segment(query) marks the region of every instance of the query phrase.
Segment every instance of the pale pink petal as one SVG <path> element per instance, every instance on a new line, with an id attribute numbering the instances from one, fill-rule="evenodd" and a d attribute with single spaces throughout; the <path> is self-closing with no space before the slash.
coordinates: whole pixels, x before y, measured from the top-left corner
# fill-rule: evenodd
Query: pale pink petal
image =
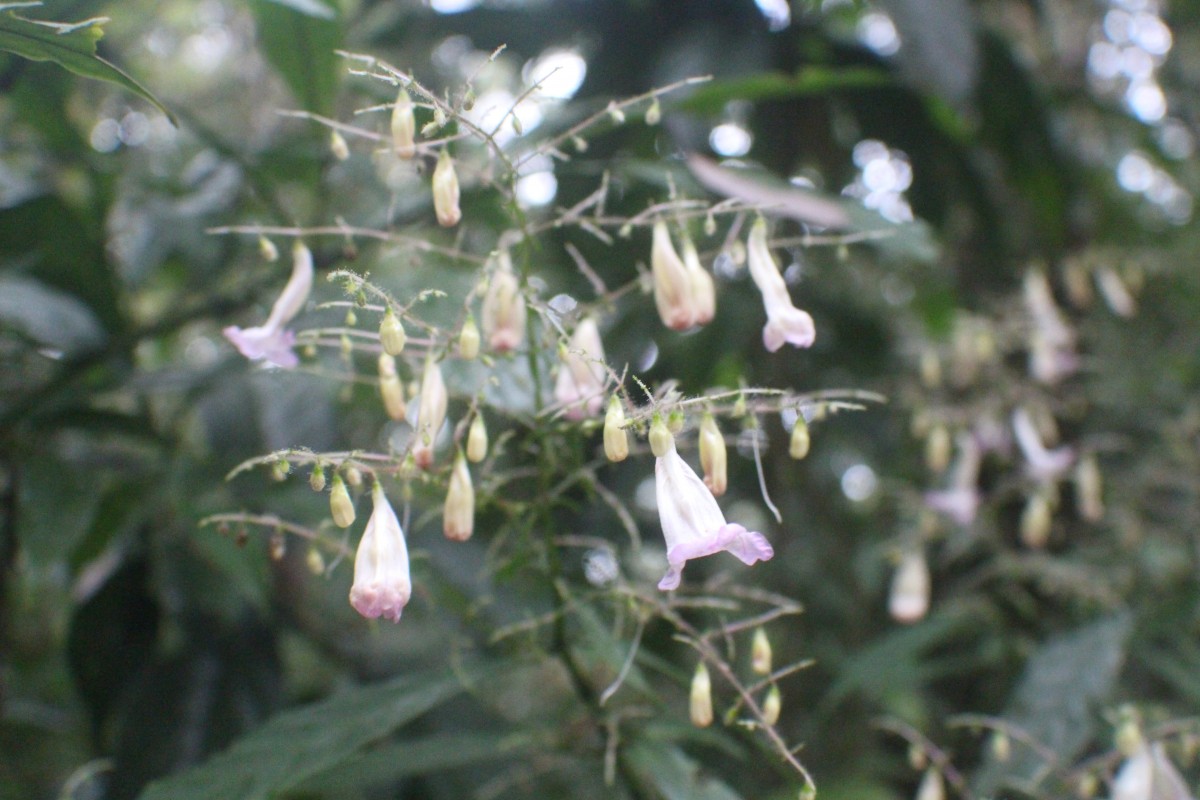
<path id="1" fill-rule="evenodd" d="M 265 326 L 243 329 L 236 326 L 228 326 L 223 331 L 224 336 L 249 360 L 265 360 L 274 365 L 285 368 L 294 368 L 300 361 L 292 349 L 295 337 L 293 331 Z"/>

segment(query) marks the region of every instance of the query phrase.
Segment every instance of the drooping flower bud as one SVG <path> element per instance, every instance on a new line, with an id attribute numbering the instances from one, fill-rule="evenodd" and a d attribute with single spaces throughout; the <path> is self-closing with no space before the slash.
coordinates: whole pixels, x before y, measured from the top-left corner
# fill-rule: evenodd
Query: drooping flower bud
<path id="1" fill-rule="evenodd" d="M 416 129 L 414 107 L 411 98 L 406 90 L 401 88 L 398 94 L 391 118 L 391 131 L 394 151 L 399 158 L 410 159 L 415 155 L 415 133 Z"/>
<path id="2" fill-rule="evenodd" d="M 682 259 L 690 277 L 695 314 L 695 324 L 704 325 L 711 321 L 715 314 L 715 285 L 712 275 L 702 266 L 695 245 L 685 231 L 682 240 Z"/>
<path id="3" fill-rule="evenodd" d="M 326 481 L 325 476 L 324 469 L 322 465 L 318 463 L 311 472 L 309 481 L 311 489 L 316 492 L 320 492 L 324 489 Z"/>
<path id="4" fill-rule="evenodd" d="M 481 338 L 480 333 L 473 316 L 469 314 L 460 332 L 458 343 L 458 351 L 459 357 L 465 360 L 473 360 L 478 356 Z"/>
<path id="5" fill-rule="evenodd" d="M 1045 547 L 1050 535 L 1052 524 L 1052 512 L 1050 501 L 1042 491 L 1037 491 L 1029 497 L 1020 519 L 1020 537 L 1023 544 L 1032 549 L 1040 549 Z"/>
<path id="6" fill-rule="evenodd" d="M 657 125 L 661 120 L 661 104 L 656 96 L 644 115 L 644 120 L 647 125 L 653 126 Z"/>
<path id="7" fill-rule="evenodd" d="M 1011 757 L 1011 741 L 1007 733 L 1002 730 L 997 730 L 992 733 L 989 742 L 989 747 L 991 754 L 995 760 L 1001 763 L 1007 763 Z"/>
<path id="8" fill-rule="evenodd" d="M 922 352 L 920 359 L 920 373 L 922 384 L 929 389 L 936 389 L 941 385 L 942 379 L 942 372 L 941 363 L 937 353 L 929 349 L 927 349 Z"/>
<path id="9" fill-rule="evenodd" d="M 350 466 L 345 467 L 344 472 L 346 483 L 351 487 L 357 488 L 361 486 L 363 480 L 361 470 L 351 464 Z"/>
<path id="10" fill-rule="evenodd" d="M 1074 478 L 1076 489 L 1076 496 L 1080 517 L 1090 522 L 1096 522 L 1104 517 L 1104 509 L 1102 483 L 1102 476 L 1095 456 L 1090 454 L 1080 459 L 1076 467 Z"/>
<path id="11" fill-rule="evenodd" d="M 453 227 L 461 220 L 462 214 L 459 204 L 460 196 L 459 182 L 452 158 L 448 149 L 443 148 L 432 176 L 432 186 L 434 207 L 439 224 L 444 227 Z"/>
<path id="12" fill-rule="evenodd" d="M 278 250 L 275 244 L 264 235 L 260 235 L 258 241 L 259 248 L 261 257 L 268 262 L 273 262 L 277 260 L 279 256 Z"/>
<path id="13" fill-rule="evenodd" d="M 701 423 L 699 434 L 699 454 L 704 476 L 704 483 L 716 497 L 723 495 L 727 488 L 727 454 L 725 440 L 712 414 L 706 412 Z"/>
<path id="14" fill-rule="evenodd" d="M 789 444 L 789 456 L 795 460 L 803 460 L 809 452 L 811 440 L 807 422 L 803 414 L 798 411 L 792 431 Z"/>
<path id="15" fill-rule="evenodd" d="M 777 685 L 772 684 L 762 704 L 763 721 L 766 725 L 773 726 L 778 722 L 781 712 L 781 693 Z"/>
<path id="16" fill-rule="evenodd" d="M 378 357 L 378 370 L 380 385 L 380 390 L 386 412 L 392 420 L 401 421 L 405 419 L 406 409 L 403 387 L 398 376 L 395 358 L 384 351 Z"/>
<path id="17" fill-rule="evenodd" d="M 764 628 L 760 627 L 755 630 L 752 642 L 751 655 L 751 667 L 754 672 L 761 675 L 769 675 L 772 668 L 772 648 Z"/>
<path id="18" fill-rule="evenodd" d="M 311 574 L 319 576 L 324 573 L 326 566 L 325 560 L 319 549 L 314 545 L 309 547 L 306 553 L 306 565 Z"/>
<path id="19" fill-rule="evenodd" d="M 911 549 L 903 555 L 893 577 L 889 595 L 889 614 L 897 621 L 903 623 L 913 623 L 923 618 L 928 611 L 931 592 L 931 578 L 924 552 L 920 549 Z"/>
<path id="20" fill-rule="evenodd" d="M 404 535 L 396 515 L 386 497 L 380 484 L 376 482 L 372 492 L 374 508 L 367 524 L 355 556 L 354 578 L 349 597 L 351 605 L 363 616 L 372 619 L 382 617 L 397 623 L 411 595 L 411 583 L 407 547 Z"/>
<path id="21" fill-rule="evenodd" d="M 464 455 L 459 451 L 451 474 L 444 509 L 444 533 L 447 538 L 458 541 L 464 541 L 470 538 L 473 532 L 475 500 L 471 477 Z"/>
<path id="22" fill-rule="evenodd" d="M 686 418 L 683 412 L 679 409 L 673 409 L 668 413 L 666 423 L 669 431 L 674 435 L 681 433 L 683 430 L 686 422 Z"/>
<path id="23" fill-rule="evenodd" d="M 496 267 L 492 273 L 482 307 L 482 322 L 484 334 L 492 351 L 500 353 L 516 349 L 523 342 L 526 320 L 526 307 L 524 298 L 520 293 L 518 280 L 513 270 L 511 259 L 506 250 L 500 250 L 496 258 Z"/>
<path id="24" fill-rule="evenodd" d="M 935 767 L 930 767 L 925 773 L 920 783 L 914 800 L 945 800 L 945 788 L 942 773 Z"/>
<path id="25" fill-rule="evenodd" d="M 610 399 L 607 408 L 603 435 L 605 454 L 609 461 L 620 462 L 627 458 L 629 453 L 628 435 L 624 427 L 626 420 L 623 406 L 618 396 L 614 394 Z"/>
<path id="26" fill-rule="evenodd" d="M 662 458 L 675 449 L 674 438 L 659 414 L 655 413 L 649 433 L 649 440 L 652 452 L 657 457 Z"/>
<path id="27" fill-rule="evenodd" d="M 776 352 L 786 343 L 805 348 L 810 347 L 815 339 L 815 325 L 810 315 L 794 306 L 786 284 L 771 253 L 767 240 L 766 221 L 760 217 L 752 226 L 748 239 L 747 257 L 751 276 L 762 294 L 767 320 L 763 330 L 764 345 L 769 352 Z"/>
<path id="28" fill-rule="evenodd" d="M 674 330 L 681 331 L 691 328 L 696 322 L 697 317 L 692 278 L 685 264 L 675 250 L 665 221 L 659 220 L 654 225 L 651 258 L 655 304 L 663 324 Z"/>
<path id="29" fill-rule="evenodd" d="M 943 424 L 936 424 L 930 431 L 925 443 L 925 459 L 927 467 L 935 474 L 939 474 L 945 471 L 949 464 L 951 453 L 951 438 L 949 432 Z"/>
<path id="30" fill-rule="evenodd" d="M 406 344 L 407 336 L 400 320 L 389 305 L 380 324 L 379 334 L 382 347 L 387 354 L 393 356 L 399 355 L 403 350 Z"/>
<path id="31" fill-rule="evenodd" d="M 341 475 L 335 473 L 333 478 L 330 499 L 331 514 L 334 522 L 338 527 L 346 528 L 353 524 L 356 516 L 354 506 Z"/>
<path id="32" fill-rule="evenodd" d="M 695 726 L 703 728 L 711 724 L 714 718 L 711 691 L 711 680 L 706 666 L 702 661 L 697 664 L 690 690 L 689 707 L 690 719 Z"/>
<path id="33" fill-rule="evenodd" d="M 604 350 L 598 327 L 593 317 L 585 317 L 578 324 L 562 357 L 563 363 L 556 378 L 555 399 L 566 408 L 565 415 L 568 419 L 581 419 L 585 416 L 594 416 L 599 412 L 608 375 L 604 362 Z"/>
<path id="34" fill-rule="evenodd" d="M 488 447 L 488 436 L 485 423 L 482 414 L 476 413 L 468 432 L 466 452 L 467 459 L 473 463 L 482 462 L 486 456 Z"/>
<path id="35" fill-rule="evenodd" d="M 350 151 L 346 141 L 339 131 L 333 130 L 330 137 L 330 148 L 331 152 L 336 159 L 340 161 L 344 161 L 348 159 L 350 155 Z"/>
<path id="36" fill-rule="evenodd" d="M 435 441 L 445 421 L 448 403 L 448 397 L 440 366 L 432 357 L 427 359 L 422 378 L 417 420 L 415 422 L 415 443 L 413 449 L 413 456 L 416 464 L 422 468 L 427 469 L 433 464 Z"/>

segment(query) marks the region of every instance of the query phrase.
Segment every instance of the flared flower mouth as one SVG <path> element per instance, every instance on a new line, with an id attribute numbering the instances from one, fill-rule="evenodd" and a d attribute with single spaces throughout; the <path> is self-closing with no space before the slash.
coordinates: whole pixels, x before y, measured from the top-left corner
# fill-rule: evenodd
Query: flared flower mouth
<path id="1" fill-rule="evenodd" d="M 243 329 L 237 326 L 230 326 L 223 329 L 223 334 L 238 350 L 246 358 L 252 360 L 264 360 L 276 366 L 284 368 L 293 368 L 298 365 L 299 359 L 293 350 L 295 336 L 293 331 L 266 326 Z"/>
<path id="2" fill-rule="evenodd" d="M 742 525 L 735 523 L 727 523 L 706 537 L 678 543 L 670 547 L 667 554 L 669 566 L 668 571 L 658 585 L 659 589 L 666 590 L 678 588 L 683 568 L 687 561 L 726 551 L 747 565 L 752 565 L 760 561 L 770 560 L 774 554 L 773 548 L 761 533 L 749 531 Z"/>

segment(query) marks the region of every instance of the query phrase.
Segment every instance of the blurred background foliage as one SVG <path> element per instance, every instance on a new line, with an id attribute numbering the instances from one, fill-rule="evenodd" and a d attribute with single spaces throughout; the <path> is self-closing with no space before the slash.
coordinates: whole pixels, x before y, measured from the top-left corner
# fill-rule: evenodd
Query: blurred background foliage
<path id="1" fill-rule="evenodd" d="M 731 463 L 729 507 L 770 535 L 777 557 L 748 571 L 719 562 L 689 567 L 690 579 L 730 580 L 798 600 L 806 612 L 768 625 L 778 664 L 815 660 L 783 681 L 781 731 L 800 751 L 824 798 L 911 797 L 930 753 L 964 796 L 1064 797 L 1117 768 L 1112 731 L 1130 703 L 1186 770 L 1200 688 L 1197 471 L 1200 440 L 1197 229 L 1193 222 L 1200 7 L 1195 2 L 958 0 L 706 0 L 211 0 L 176 2 L 50 0 L 22 15 L 65 23 L 108 14 L 99 53 L 134 77 L 178 118 L 178 126 L 133 91 L 0 52 L 0 798 L 210 798 L 794 797 L 800 785 L 753 730 L 689 727 L 685 696 L 695 657 L 660 619 L 648 624 L 616 712 L 595 703 L 631 649 L 635 625 L 619 596 L 589 589 L 578 552 L 563 549 L 564 591 L 533 563 L 538 548 L 504 550 L 499 539 L 577 533 L 611 540 L 633 581 L 646 585 L 621 525 L 595 492 L 579 489 L 542 521 L 558 530 L 517 531 L 498 504 L 483 504 L 471 544 L 446 543 L 437 532 L 438 489 L 418 486 L 408 531 L 415 553 L 417 597 L 398 626 L 367 624 L 346 605 L 349 564 L 314 577 L 298 544 L 274 560 L 267 537 L 197 527 L 208 514 L 237 509 L 319 521 L 326 503 L 301 480 L 225 474 L 242 460 L 280 447 L 386 448 L 388 433 L 372 387 L 340 383 L 334 370 L 262 371 L 247 364 L 219 335 L 269 305 L 281 272 L 260 259 L 254 238 L 209 234 L 218 225 L 355 226 L 392 230 L 485 255 L 511 220 L 493 192 L 466 185 L 462 232 L 433 230 L 427 190 L 388 189 L 385 166 L 359 143 L 345 163 L 329 154 L 327 128 L 277 112 L 300 109 L 384 131 L 385 116 L 353 113 L 393 99 L 393 89 L 352 75 L 336 48 L 375 55 L 452 94 L 499 44 L 508 47 L 475 81 L 481 99 L 519 96 L 537 59 L 566 51 L 587 68 L 578 87 L 523 119 L 526 137 L 558 132 L 609 102 L 697 74 L 713 81 L 663 99 L 663 125 L 610 124 L 526 187 L 529 219 L 576 204 L 611 171 L 611 211 L 629 216 L 668 196 L 667 175 L 691 197 L 706 197 L 681 162 L 683 151 L 741 158 L 853 208 L 856 229 L 885 229 L 886 237 L 777 250 L 819 332 L 811 351 L 762 352 L 760 299 L 718 238 L 701 244 L 718 277 L 718 322 L 686 337 L 663 330 L 645 296 L 619 305 L 604 324 L 609 362 L 695 395 L 714 385 L 878 390 L 890 403 L 815 424 L 812 455 L 792 463 L 778 416 L 761 419 L 766 483 L 785 520 L 777 527 L 763 510 L 746 435 Z M 1062 441 L 1096 456 L 1104 481 L 1104 515 L 1087 521 L 1067 481 L 1042 547 L 1021 539 L 1019 521 L 1034 488 L 1010 447 L 986 454 L 979 478 L 984 503 L 970 525 L 928 515 L 922 494 L 943 484 L 925 463 L 929 431 L 1003 427 L 1018 406 L 1055 423 Z M 368 270 L 400 297 L 431 285 L 461 294 L 475 279 L 469 268 L 400 247 L 333 235 L 310 239 L 319 268 Z M 552 230 L 532 255 L 542 297 L 591 291 L 563 246 L 571 243 L 612 287 L 631 280 L 650 256 L 643 230 L 608 245 L 577 230 Z M 1079 344 L 1079 371 L 1049 385 L 1028 376 L 1029 325 L 1021 284 L 1029 268 L 1045 270 Z M 917 546 L 933 573 L 929 615 L 907 626 L 887 614 L 894 557 Z M 658 518 L 638 498 L 650 465 L 601 468 L 601 482 L 632 509 L 645 542 L 658 541 Z M 566 590 L 572 609 L 554 629 L 490 642 L 497 630 L 553 610 Z M 595 456 L 596 438 L 562 433 L 570 469 Z M 996 746 L 966 714 L 1013 726 L 1011 754 Z M 780 237 L 824 233 L 782 221 Z M 718 719 L 734 700 L 717 678 Z"/>

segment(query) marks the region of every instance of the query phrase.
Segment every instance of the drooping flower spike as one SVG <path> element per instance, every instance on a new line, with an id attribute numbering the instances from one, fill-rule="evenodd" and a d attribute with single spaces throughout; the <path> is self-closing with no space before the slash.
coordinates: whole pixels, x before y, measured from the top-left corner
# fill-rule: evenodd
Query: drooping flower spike
<path id="1" fill-rule="evenodd" d="M 764 345 L 769 352 L 776 352 L 786 343 L 799 347 L 809 348 L 815 340 L 815 325 L 810 315 L 794 306 L 783 278 L 768 246 L 766 222 L 760 217 L 753 225 L 749 234 L 747 258 L 750 274 L 762 294 L 767 320 L 763 330 Z"/>
<path id="2" fill-rule="evenodd" d="M 266 322 L 261 326 L 245 329 L 235 326 L 226 327 L 222 333 L 247 358 L 253 360 L 265 360 L 273 365 L 285 368 L 295 367 L 300 361 L 292 349 L 294 342 L 294 333 L 284 327 L 304 308 L 312 287 L 314 270 L 311 251 L 298 239 L 293 247 L 293 267 L 291 275 L 282 293 L 274 304 Z"/>
<path id="3" fill-rule="evenodd" d="M 408 552 L 404 535 L 397 517 L 380 484 L 376 482 L 372 494 L 374 508 L 359 545 L 355 558 L 354 579 L 349 597 L 352 606 L 363 616 L 371 619 L 381 617 L 397 623 L 411 595 L 411 583 Z"/>
<path id="4" fill-rule="evenodd" d="M 673 438 L 660 418 L 656 418 L 651 429 L 651 446 L 656 457 L 656 493 L 659 513 L 667 548 L 668 570 L 657 586 L 662 590 L 678 589 L 683 568 L 688 560 L 711 555 L 724 550 L 748 565 L 774 557 L 773 548 L 761 533 L 750 531 L 740 524 L 727 522 L 712 492 L 677 452 Z"/>

